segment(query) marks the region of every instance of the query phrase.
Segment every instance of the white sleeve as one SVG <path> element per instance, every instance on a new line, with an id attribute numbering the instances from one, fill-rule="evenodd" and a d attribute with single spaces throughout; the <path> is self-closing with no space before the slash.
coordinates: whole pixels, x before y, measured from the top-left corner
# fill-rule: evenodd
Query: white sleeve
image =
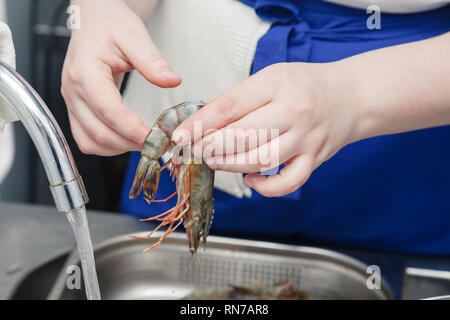
<path id="1" fill-rule="evenodd" d="M 13 41 L 11 32 L 7 24 L 0 20 L 0 60 L 15 69 L 16 59 Z M 5 123 L 19 120 L 14 112 L 10 110 L 8 103 L 0 95 L 0 134 Z"/>
<path id="2" fill-rule="evenodd" d="M 7 123 L 3 131 L 2 129 L 5 124 L 5 120 L 17 120 L 16 115 L 10 111 L 5 101 L 0 96 L 0 185 L 1 185 L 9 172 L 13 163 L 14 154 L 15 150 L 14 145 L 14 137 L 13 126 Z M 6 24 L 6 5 L 4 0 L 0 0 L 0 59 L 15 69 L 15 53 L 10 29 Z M 3 115 L 5 119 L 1 119 Z"/>
<path id="3" fill-rule="evenodd" d="M 0 153 L 0 185 L 2 184 L 12 166 L 14 155 L 15 150 L 14 145 L 14 139 L 13 124 L 7 124 L 4 129 L 4 132 L 0 136 L 0 148 L 1 152 Z"/>

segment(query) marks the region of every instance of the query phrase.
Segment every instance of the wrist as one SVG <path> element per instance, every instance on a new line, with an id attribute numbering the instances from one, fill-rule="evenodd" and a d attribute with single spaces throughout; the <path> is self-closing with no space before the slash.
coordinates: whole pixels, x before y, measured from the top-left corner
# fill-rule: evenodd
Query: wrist
<path id="1" fill-rule="evenodd" d="M 155 9 L 159 2 L 159 0 L 124 0 L 125 4 L 132 10 L 145 22 L 148 20 Z"/>
<path id="2" fill-rule="evenodd" d="M 312 64 L 314 74 L 317 79 L 323 101 L 322 101 L 331 111 L 336 113 L 332 120 L 341 122 L 337 126 L 341 132 L 336 133 L 342 136 L 342 146 L 361 140 L 370 136 L 369 132 L 372 125 L 372 120 L 363 103 L 364 99 L 362 96 L 362 88 L 363 84 L 357 71 L 351 65 L 337 61 L 338 62 Z"/>

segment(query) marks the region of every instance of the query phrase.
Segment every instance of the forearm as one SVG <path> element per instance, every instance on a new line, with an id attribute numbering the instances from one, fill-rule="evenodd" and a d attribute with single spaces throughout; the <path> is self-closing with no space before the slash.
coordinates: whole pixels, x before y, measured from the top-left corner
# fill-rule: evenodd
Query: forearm
<path id="1" fill-rule="evenodd" d="M 330 95 L 336 95 L 331 101 L 340 101 L 354 112 L 356 121 L 349 142 L 375 136 L 409 131 L 450 124 L 450 32 L 440 36 L 422 41 L 386 48 L 362 54 L 334 63 L 329 64 L 330 70 L 338 78 L 331 84 Z"/>
<path id="2" fill-rule="evenodd" d="M 150 16 L 158 4 L 159 0 L 109 0 L 105 2 L 105 5 L 110 5 L 114 2 L 123 2 L 131 9 L 144 21 L 148 20 Z M 71 0 L 71 4 L 79 6 L 82 10 L 84 9 L 89 10 L 89 7 L 95 5 L 100 0 Z"/>
<path id="3" fill-rule="evenodd" d="M 143 21 L 147 21 L 150 17 L 157 5 L 159 1 L 160 0 L 125 0 L 125 1 L 130 8 L 137 14 L 138 14 Z"/>

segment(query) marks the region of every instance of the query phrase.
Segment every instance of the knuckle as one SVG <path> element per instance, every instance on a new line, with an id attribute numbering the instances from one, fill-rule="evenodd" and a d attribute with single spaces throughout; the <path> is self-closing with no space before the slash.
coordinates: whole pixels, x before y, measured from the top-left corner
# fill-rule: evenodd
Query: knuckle
<path id="1" fill-rule="evenodd" d="M 315 108 L 315 104 L 310 101 L 308 97 L 308 95 L 302 95 L 293 99 L 293 101 L 289 103 L 287 107 L 289 113 L 292 117 L 294 119 L 312 120 L 314 116 L 317 109 Z"/>
<path id="2" fill-rule="evenodd" d="M 136 128 L 136 130 L 132 130 L 131 134 L 128 139 L 135 142 L 139 142 L 143 140 L 142 139 L 146 137 L 148 131 L 143 121 L 139 120 L 131 127 Z M 138 130 L 139 127 L 142 130 Z M 144 131 L 146 134 L 142 134 Z"/>
<path id="3" fill-rule="evenodd" d="M 296 191 L 305 183 L 307 179 L 307 175 L 303 173 L 299 175 L 298 176 L 291 179 L 287 179 L 287 180 L 285 183 L 285 193 L 288 194 L 292 193 Z"/>
<path id="4" fill-rule="evenodd" d="M 100 117 L 106 122 L 109 126 L 114 127 L 116 122 L 113 112 L 109 108 L 105 107 L 100 107 L 100 105 L 97 109 Z"/>
<path id="5" fill-rule="evenodd" d="M 126 124 L 127 127 L 132 128 L 134 129 L 132 130 L 125 130 L 116 126 L 115 130 L 122 136 L 128 140 L 140 144 L 142 144 L 148 134 L 148 131 L 142 121 L 134 121 L 134 119 L 133 118 L 123 117 L 122 119 L 124 120 L 123 124 Z"/>
<path id="6" fill-rule="evenodd" d="M 286 194 L 289 194 L 294 192 L 298 189 L 300 185 L 299 185 L 298 181 L 292 180 L 294 179 L 289 179 L 286 183 L 285 187 L 286 189 Z"/>
<path id="7" fill-rule="evenodd" d="M 66 90 L 64 85 L 63 83 L 60 87 L 60 92 L 61 96 L 65 99 L 63 100 L 66 100 Z"/>
<path id="8" fill-rule="evenodd" d="M 309 177 L 309 176 L 308 172 L 303 172 L 297 176 L 296 179 L 292 180 L 294 181 L 293 185 L 291 185 L 292 192 L 296 191 L 298 189 L 306 183 Z"/>
<path id="9" fill-rule="evenodd" d="M 288 105 L 289 113 L 292 117 L 294 119 L 305 118 L 310 112 L 309 108 L 307 106 L 300 104 L 294 103 L 290 103 L 292 104 Z"/>
<path id="10" fill-rule="evenodd" d="M 94 151 L 90 143 L 84 139 L 81 138 L 78 131 L 73 129 L 72 128 L 72 133 L 75 141 L 77 145 L 79 150 L 84 154 L 93 154 L 93 150 Z"/>
<path id="11" fill-rule="evenodd" d="M 270 197 L 274 197 L 273 193 L 271 191 L 267 190 L 263 189 L 265 188 L 260 188 L 256 190 L 259 192 L 257 193 L 259 193 L 263 196 L 268 198 Z"/>
<path id="12" fill-rule="evenodd" d="M 288 64 L 286 63 L 278 63 L 271 66 L 273 72 L 272 73 L 273 77 L 272 78 L 275 84 L 282 85 L 283 85 L 287 82 L 291 75 L 292 71 Z"/>
<path id="13" fill-rule="evenodd" d="M 234 120 L 235 112 L 235 102 L 233 98 L 229 96 L 224 97 L 218 101 L 216 109 L 218 113 L 222 120 L 228 123 Z"/>
<path id="14" fill-rule="evenodd" d="M 81 76 L 80 69 L 75 66 L 74 64 L 70 63 L 66 65 L 65 65 L 63 73 L 64 73 L 66 79 L 75 84 L 81 84 Z"/>
<path id="15" fill-rule="evenodd" d="M 161 53 L 157 52 L 147 52 L 142 58 L 142 63 L 146 66 L 150 68 L 153 72 L 158 72 L 163 69 L 163 68 L 168 66 L 168 63 L 162 55 Z"/>
<path id="16" fill-rule="evenodd" d="M 86 144 L 82 143 L 78 143 L 78 147 L 83 154 L 89 155 L 94 154 L 93 148 Z"/>
<path id="17" fill-rule="evenodd" d="M 70 112 L 69 113 L 70 128 L 74 139 L 77 145 L 79 150 L 84 154 L 94 154 L 95 151 L 93 147 L 91 142 L 87 139 L 85 134 L 83 134 L 84 130 L 75 125 L 76 122 Z"/>
<path id="18" fill-rule="evenodd" d="M 296 190 L 301 187 L 301 186 L 305 184 L 309 177 L 309 175 L 305 173 L 306 174 L 304 174 L 300 176 L 295 189 Z"/>
<path id="19" fill-rule="evenodd" d="M 150 65 L 160 67 L 164 65 L 168 65 L 166 61 L 161 54 L 157 53 L 150 53 L 147 58 L 146 60 L 148 61 Z"/>
<path id="20" fill-rule="evenodd" d="M 316 91 L 314 90 L 306 90 L 302 96 L 300 101 L 310 110 L 314 110 L 316 105 L 318 105 L 319 97 Z"/>
<path id="21" fill-rule="evenodd" d="M 256 190 L 259 194 L 265 197 L 273 197 L 273 195 L 271 191 L 269 186 L 268 186 L 266 182 L 262 183 L 259 183 L 253 186 L 252 188 Z"/>
<path id="22" fill-rule="evenodd" d="M 106 136 L 103 132 L 99 131 L 98 131 L 94 133 L 92 138 L 97 144 L 102 146 L 106 145 L 107 141 L 107 137 Z"/>
<path id="23" fill-rule="evenodd" d="M 81 139 L 78 137 L 76 132 L 73 133 L 73 134 L 78 147 L 80 151 L 84 154 L 93 154 L 94 152 L 92 145 L 90 142 L 83 139 Z"/>

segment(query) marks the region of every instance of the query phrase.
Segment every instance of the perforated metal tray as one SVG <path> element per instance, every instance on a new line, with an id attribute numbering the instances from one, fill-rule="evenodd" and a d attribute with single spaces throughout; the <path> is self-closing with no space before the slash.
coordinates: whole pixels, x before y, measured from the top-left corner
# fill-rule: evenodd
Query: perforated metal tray
<path id="1" fill-rule="evenodd" d="M 100 287 L 103 299 L 180 299 L 199 288 L 222 287 L 229 285 L 252 286 L 256 281 L 271 285 L 291 280 L 295 285 L 295 289 L 304 292 L 311 299 L 391 299 L 391 294 L 384 280 L 380 289 L 368 289 L 366 283 L 368 275 L 364 264 L 348 256 L 331 251 L 312 247 L 295 246 L 264 242 L 209 236 L 206 252 L 202 248 L 186 269 L 190 257 L 185 233 L 175 233 L 166 238 L 162 244 L 145 254 L 141 251 L 155 240 L 132 240 L 126 235 L 110 239 L 96 246 L 95 255 Z M 75 251 L 73 252 L 66 263 L 54 286 L 48 299 L 85 299 L 84 289 L 78 290 L 69 290 L 66 285 L 67 274 L 66 270 L 69 265 L 80 264 Z M 158 238 L 162 233 L 156 233 L 154 237 Z"/>

